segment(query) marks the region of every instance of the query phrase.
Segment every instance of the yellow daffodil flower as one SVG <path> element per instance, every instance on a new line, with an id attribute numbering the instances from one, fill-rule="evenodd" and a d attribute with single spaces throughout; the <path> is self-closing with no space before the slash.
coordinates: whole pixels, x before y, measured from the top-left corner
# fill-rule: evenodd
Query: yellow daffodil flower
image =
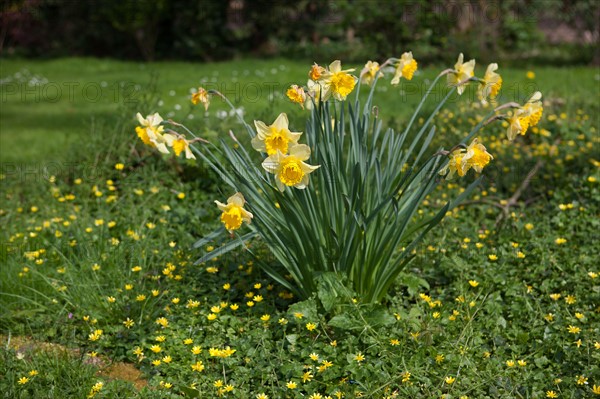
<path id="1" fill-rule="evenodd" d="M 145 144 L 155 147 L 162 153 L 169 153 L 166 145 L 166 141 L 163 135 L 164 127 L 160 125 L 163 120 L 163 118 L 157 113 L 149 115 L 144 119 L 140 113 L 137 113 L 137 118 L 141 126 L 136 127 L 136 133 Z"/>
<path id="2" fill-rule="evenodd" d="M 280 191 L 284 191 L 286 186 L 292 186 L 299 189 L 305 189 L 309 183 L 309 174 L 320 167 L 309 165 L 304 162 L 309 159 L 311 152 L 309 146 L 302 144 L 291 146 L 289 150 L 289 155 L 286 155 L 279 151 L 275 154 L 271 155 L 263 161 L 262 166 L 267 172 L 275 174 L 277 187 Z"/>
<path id="3" fill-rule="evenodd" d="M 465 63 L 463 62 L 464 58 L 463 54 L 461 53 L 458 58 L 453 71 L 447 75 L 448 86 L 456 86 L 458 94 L 460 95 L 463 93 L 467 83 L 461 83 L 474 76 L 475 59 L 473 59 Z"/>
<path id="4" fill-rule="evenodd" d="M 543 113 L 543 108 L 541 100 L 542 96 L 541 92 L 537 91 L 532 96 L 522 108 L 526 112 L 529 117 L 529 126 L 536 126 L 541 118 Z"/>
<path id="5" fill-rule="evenodd" d="M 227 205 L 215 200 L 215 202 L 218 208 L 223 212 L 220 219 L 230 233 L 240 228 L 243 222 L 250 224 L 253 217 L 252 213 L 249 212 L 243 208 L 245 204 L 245 200 L 242 194 L 239 192 L 228 198 Z"/>
<path id="6" fill-rule="evenodd" d="M 311 110 L 313 105 L 313 100 L 315 104 L 319 104 L 321 97 L 321 85 L 314 81 L 309 79 L 307 82 L 307 91 L 306 100 L 304 106 L 309 110 Z"/>
<path id="7" fill-rule="evenodd" d="M 508 113 L 508 120 L 509 126 L 507 130 L 507 138 L 511 141 L 515 139 L 519 134 L 524 135 L 529 128 L 530 118 L 528 114 L 522 109 L 517 109 Z"/>
<path id="8" fill-rule="evenodd" d="M 173 148 L 175 155 L 178 156 L 183 152 L 185 152 L 186 159 L 196 159 L 195 155 L 192 152 L 190 148 L 190 142 L 182 136 L 178 136 L 168 133 L 163 135 L 165 141 L 168 146 Z"/>
<path id="9" fill-rule="evenodd" d="M 483 104 L 486 104 L 488 98 L 493 99 L 497 96 L 500 89 L 502 85 L 502 79 L 500 75 L 495 72 L 498 68 L 498 66 L 495 62 L 491 64 L 489 64 L 485 73 L 484 78 L 480 82 L 478 90 L 478 96 L 480 100 Z"/>
<path id="10" fill-rule="evenodd" d="M 297 144 L 302 132 L 291 132 L 288 127 L 289 123 L 286 113 L 281 113 L 273 123 L 272 125 L 268 126 L 263 121 L 254 121 L 257 132 L 257 134 L 251 141 L 252 146 L 256 151 L 265 152 L 269 155 L 275 155 L 278 151 L 287 155 L 290 143 Z"/>
<path id="11" fill-rule="evenodd" d="M 362 82 L 368 85 L 372 85 L 376 77 L 382 77 L 383 73 L 380 70 L 380 66 L 378 62 L 368 61 L 361 72 Z"/>
<path id="12" fill-rule="evenodd" d="M 491 160 L 494 159 L 492 155 L 488 153 L 485 146 L 478 142 L 478 138 L 475 138 L 469 146 L 468 146 L 466 154 L 463 159 L 463 161 L 466 161 L 469 167 L 472 167 L 476 172 L 481 173 L 484 167 L 488 165 Z"/>
<path id="13" fill-rule="evenodd" d="M 403 53 L 396 66 L 395 75 L 391 82 L 392 85 L 397 85 L 402 77 L 408 80 L 412 80 L 414 74 L 418 67 L 417 61 L 413 59 L 412 51 Z"/>
<path id="14" fill-rule="evenodd" d="M 191 101 L 194 105 L 198 105 L 196 104 L 201 103 L 204 105 L 205 110 L 208 110 L 210 100 L 208 91 L 202 87 L 199 87 L 196 92 L 192 94 Z"/>
<path id="15" fill-rule="evenodd" d="M 315 63 L 314 63 L 310 70 L 308 75 L 311 81 L 318 81 L 321 77 L 326 71 L 325 68 Z"/>
<path id="16" fill-rule="evenodd" d="M 286 91 L 286 95 L 290 100 L 291 101 L 298 104 L 303 108 L 304 108 L 304 104 L 306 100 L 306 93 L 305 93 L 303 88 L 298 86 L 299 85 L 291 85 L 289 89 Z"/>
<path id="17" fill-rule="evenodd" d="M 446 179 L 452 179 L 455 173 L 456 173 L 461 177 L 465 175 L 467 171 L 466 167 L 466 163 L 463 163 L 464 150 L 460 149 L 452 152 L 450 156 L 450 160 L 446 166 L 440 170 L 439 174 L 443 175 L 447 173 Z"/>
<path id="18" fill-rule="evenodd" d="M 348 95 L 352 92 L 356 84 L 356 78 L 347 72 L 354 72 L 354 69 L 342 70 L 340 61 L 336 60 L 330 64 L 329 69 L 321 75 L 318 81 L 323 87 L 321 96 L 323 101 L 327 100 L 332 96 L 339 101 L 344 101 Z"/>
<path id="19" fill-rule="evenodd" d="M 465 149 L 461 149 L 455 150 L 451 153 L 449 162 L 439 173 L 443 175 L 447 173 L 446 179 L 451 179 L 455 173 L 462 177 L 467 173 L 469 169 L 473 168 L 476 172 L 480 173 L 483 169 L 493 158 L 493 156 L 487 152 L 485 146 L 478 142 L 478 138 L 475 138 L 469 146 Z"/>
<path id="20" fill-rule="evenodd" d="M 523 107 L 508 113 L 507 118 L 509 125 L 507 132 L 508 139 L 512 141 L 519 134 L 524 135 L 530 126 L 534 126 L 537 125 L 543 114 L 543 108 L 541 100 L 542 96 L 541 92 L 537 91 L 531 97 L 525 104 Z"/>

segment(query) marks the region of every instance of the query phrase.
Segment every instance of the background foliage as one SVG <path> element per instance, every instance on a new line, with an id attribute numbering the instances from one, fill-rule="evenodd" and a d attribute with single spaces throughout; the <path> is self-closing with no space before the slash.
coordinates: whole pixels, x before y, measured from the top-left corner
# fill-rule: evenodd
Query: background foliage
<path id="1" fill-rule="evenodd" d="M 409 49 L 419 54 L 422 61 L 439 61 L 443 54 L 462 51 L 483 61 L 500 58 L 519 64 L 524 60 L 547 63 L 588 63 L 599 60 L 597 48 L 600 10 L 600 3 L 590 0 L 573 2 L 560 0 L 513 0 L 500 2 L 404 0 L 386 3 L 384 7 L 370 0 L 332 0 L 325 2 L 305 0 L 290 3 L 265 0 L 198 1 L 172 0 L 147 1 L 143 0 L 72 1 L 58 0 L 13 0 L 7 2 L 1 13 L 0 52 L 11 54 L 44 57 L 79 55 L 151 60 L 164 59 L 218 60 L 247 55 L 260 56 L 278 55 L 312 60 L 341 58 L 347 61 L 398 54 Z"/>

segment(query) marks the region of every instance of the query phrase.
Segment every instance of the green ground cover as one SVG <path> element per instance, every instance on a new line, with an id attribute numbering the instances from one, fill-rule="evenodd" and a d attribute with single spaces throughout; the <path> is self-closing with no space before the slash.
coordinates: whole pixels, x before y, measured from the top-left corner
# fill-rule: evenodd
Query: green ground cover
<path id="1" fill-rule="evenodd" d="M 600 210 L 599 104 L 600 72 L 591 68 L 534 68 L 535 79 L 527 79 L 527 69 L 500 69 L 507 88 L 502 99 L 521 101 L 537 88 L 544 93 L 544 118 L 529 134 L 509 144 L 500 122 L 485 128 L 480 136 L 495 158 L 482 185 L 466 204 L 452 212 L 428 237 L 381 307 L 364 305 L 359 297 L 334 300 L 321 295 L 302 303 L 264 275 L 245 251 L 232 252 L 206 264 L 192 264 L 202 253 L 216 249 L 221 241 L 193 250 L 191 244 L 218 225 L 218 211 L 212 201 L 228 198 L 219 181 L 204 165 L 162 157 L 141 144 L 133 132 L 135 112 L 155 113 L 184 122 L 208 138 L 240 128 L 224 104 L 214 101 L 206 116 L 189 102 L 190 88 L 215 84 L 243 108 L 246 120 L 260 119 L 270 123 L 279 112 L 288 112 L 293 126 L 302 131 L 304 112 L 291 105 L 282 95 L 289 82 L 304 83 L 308 66 L 285 60 L 253 60 L 201 65 L 171 62 L 142 64 L 90 59 L 67 59 L 50 61 L 2 60 L 0 136 L 1 179 L 0 322 L 1 339 L 0 390 L 7 398 L 122 397 L 159 398 L 195 397 L 269 398 L 384 397 L 439 398 L 585 398 L 600 393 L 600 273 L 597 248 Z M 383 121 L 401 128 L 419 99 L 419 85 L 443 68 L 426 68 L 403 90 L 384 84 L 375 97 Z M 481 110 L 472 106 L 467 93 L 436 117 L 437 141 L 446 145 L 474 125 Z M 105 363 L 129 361 L 144 373 L 149 385 L 139 391 L 130 383 L 98 374 L 97 358 Z M 12 336 L 27 336 L 80 349 L 70 354 L 17 349 L 8 342 Z M 429 199 L 424 212 L 434 212 L 446 197 L 457 194 L 468 183 L 458 180 L 442 184 Z M 262 258 L 271 259 L 259 242 L 252 243 Z M 323 303 L 332 304 L 329 313 L 322 310 Z"/>

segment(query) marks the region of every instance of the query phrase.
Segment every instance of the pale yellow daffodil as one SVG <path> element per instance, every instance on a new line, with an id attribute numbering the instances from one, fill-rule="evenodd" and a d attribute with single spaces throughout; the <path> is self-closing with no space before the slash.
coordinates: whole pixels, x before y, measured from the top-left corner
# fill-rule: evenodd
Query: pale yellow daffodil
<path id="1" fill-rule="evenodd" d="M 310 70 L 308 75 L 310 80 L 317 82 L 325 72 L 325 68 L 315 63 L 314 63 Z"/>
<path id="2" fill-rule="evenodd" d="M 231 232 L 240 228 L 243 222 L 250 224 L 253 217 L 253 214 L 244 209 L 245 199 L 242 193 L 239 192 L 228 198 L 226 205 L 218 201 L 214 201 L 218 208 L 223 212 L 220 218 L 221 222 L 224 224 L 226 229 Z"/>
<path id="3" fill-rule="evenodd" d="M 209 94 L 207 90 L 202 87 L 199 87 L 196 92 L 192 94 L 191 101 L 194 105 L 197 105 L 198 103 L 202 103 L 206 111 L 208 109 L 210 102 Z"/>
<path id="4" fill-rule="evenodd" d="M 539 121 L 543 113 L 543 108 L 541 100 L 542 96 L 541 92 L 537 91 L 531 97 L 525 104 L 525 105 L 510 112 L 508 114 L 506 118 L 509 124 L 507 131 L 507 138 L 512 141 L 520 134 L 524 135 L 530 126 L 535 126 Z"/>
<path id="5" fill-rule="evenodd" d="M 524 135 L 529 127 L 530 119 L 528 114 L 524 110 L 519 108 L 509 112 L 507 116 L 507 121 L 509 125 L 507 131 L 507 138 L 511 141 L 515 139 L 519 134 Z"/>
<path id="6" fill-rule="evenodd" d="M 454 67 L 454 70 L 447 75 L 448 86 L 456 86 L 458 94 L 460 95 L 463 93 L 467 83 L 465 81 L 470 78 L 474 76 L 475 59 L 473 59 L 465 63 L 463 62 L 464 58 L 463 54 L 461 52 Z"/>
<path id="7" fill-rule="evenodd" d="M 190 148 L 190 142 L 182 136 L 178 136 L 168 133 L 163 135 L 167 146 L 172 147 L 174 152 L 177 157 L 183 152 L 185 152 L 186 159 L 197 159 L 193 153 Z"/>
<path id="8" fill-rule="evenodd" d="M 391 82 L 392 85 L 397 85 L 402 77 L 408 80 L 412 80 L 414 74 L 418 66 L 417 61 L 413 57 L 412 52 L 404 52 L 398 62 L 396 68 L 395 75 Z"/>
<path id="9" fill-rule="evenodd" d="M 291 132 L 288 127 L 289 123 L 286 113 L 281 113 L 275 120 L 272 125 L 268 126 L 262 121 L 254 121 L 257 132 L 257 135 L 252 139 L 251 143 L 253 148 L 258 151 L 267 153 L 269 155 L 275 154 L 279 151 L 284 154 L 287 154 L 290 144 L 297 144 L 302 132 Z"/>
<path id="10" fill-rule="evenodd" d="M 319 104 L 321 96 L 321 92 L 322 90 L 321 85 L 314 81 L 309 79 L 307 82 L 307 94 L 304 106 L 309 110 L 312 110 L 313 104 L 313 100 L 315 104 Z"/>
<path id="11" fill-rule="evenodd" d="M 306 94 L 303 88 L 295 84 L 290 86 L 286 92 L 286 96 L 293 102 L 298 104 L 303 108 L 304 108 L 304 104 L 306 101 Z"/>
<path id="12" fill-rule="evenodd" d="M 495 63 L 493 63 L 488 65 L 488 66 L 483 79 L 479 82 L 478 93 L 479 100 L 484 104 L 487 104 L 487 98 L 493 99 L 497 96 L 501 88 L 502 84 L 502 79 L 500 75 L 494 71 L 498 70 L 498 65 Z"/>
<path id="13" fill-rule="evenodd" d="M 543 112 L 543 108 L 541 100 L 542 96 L 541 92 L 536 91 L 522 108 L 527 114 L 530 118 L 530 126 L 534 126 L 538 123 L 542 116 Z"/>
<path id="14" fill-rule="evenodd" d="M 141 126 L 136 127 L 136 133 L 145 144 L 155 147 L 162 153 L 169 153 L 166 145 L 167 143 L 163 135 L 164 127 L 160 125 L 164 119 L 157 113 L 149 115 L 144 119 L 140 113 L 137 113 L 137 118 Z"/>
<path id="15" fill-rule="evenodd" d="M 336 60 L 329 65 L 329 69 L 322 74 L 318 80 L 322 87 L 321 100 L 326 101 L 332 96 L 339 101 L 344 101 L 348 95 L 352 92 L 356 84 L 356 78 L 347 72 L 354 72 L 354 69 L 342 70 L 340 61 Z"/>
<path id="16" fill-rule="evenodd" d="M 361 72 L 362 82 L 368 85 L 372 85 L 376 77 L 380 78 L 384 74 L 381 72 L 379 63 L 374 61 L 368 61 Z"/>
<path id="17" fill-rule="evenodd" d="M 286 186 L 294 187 L 299 189 L 303 189 L 307 187 L 309 183 L 309 174 L 321 166 L 313 166 L 303 162 L 309 159 L 311 152 L 309 146 L 302 144 L 291 146 L 289 150 L 289 155 L 286 155 L 279 151 L 275 154 L 271 155 L 263 161 L 262 166 L 267 172 L 275 174 L 276 185 L 280 191 L 284 191 Z"/>
<path id="18" fill-rule="evenodd" d="M 486 148 L 483 144 L 479 143 L 478 138 L 475 138 L 467 148 L 465 156 L 463 158 L 463 162 L 466 162 L 469 168 L 473 168 L 476 172 L 481 173 L 484 167 L 488 165 L 491 160 L 493 160 L 493 156 L 487 152 Z"/>
<path id="19" fill-rule="evenodd" d="M 450 159 L 447 165 L 438 172 L 443 175 L 446 174 L 446 179 L 452 179 L 455 173 L 460 177 L 465 176 L 469 169 L 473 168 L 476 172 L 481 173 L 484 167 L 488 165 L 493 158 L 493 156 L 487 152 L 486 148 L 475 138 L 466 149 L 463 148 L 455 150 L 450 154 Z"/>

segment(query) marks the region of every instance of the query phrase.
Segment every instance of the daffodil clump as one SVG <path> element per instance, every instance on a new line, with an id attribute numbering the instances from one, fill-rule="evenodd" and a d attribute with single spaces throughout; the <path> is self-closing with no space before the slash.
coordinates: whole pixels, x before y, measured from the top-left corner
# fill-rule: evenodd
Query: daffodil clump
<path id="1" fill-rule="evenodd" d="M 503 82 L 496 63 L 490 64 L 482 78 L 475 77 L 475 60 L 465 61 L 461 53 L 454 67 L 444 71 L 434 80 L 402 132 L 383 131 L 376 114 L 371 112 L 374 92 L 377 82 L 391 75 L 392 86 L 414 79 L 419 66 L 410 51 L 397 58 L 390 58 L 384 62 L 368 61 L 357 77 L 353 68 L 344 68 L 338 59 L 325 67 L 315 63 L 309 70 L 306 85 L 293 84 L 285 91 L 289 100 L 310 111 L 307 121 L 290 121 L 285 113 L 280 113 L 271 124 L 255 120 L 252 127 L 238 115 L 244 137 L 232 131 L 221 137 L 217 145 L 197 136 L 181 124 L 171 121 L 166 122 L 156 113 L 144 118 L 138 113 L 139 126 L 135 130 L 142 141 L 162 153 L 186 154 L 187 159 L 199 158 L 217 172 L 232 194 L 225 203 L 214 201 L 221 212 L 220 220 L 233 240 L 198 259 L 197 264 L 220 255 L 257 236 L 265 242 L 284 271 L 265 263 L 260 264 L 270 276 L 300 297 L 309 297 L 327 273 L 343 280 L 368 302 L 380 301 L 411 258 L 411 253 L 427 231 L 435 227 L 448 211 L 456 207 L 478 183 L 473 183 L 457 198 L 448 202 L 430 218 L 418 217 L 421 204 L 439 183 L 438 174 L 449 178 L 466 176 L 470 170 L 479 175 L 494 159 L 480 137 L 475 137 L 485 125 L 496 119 L 509 121 L 508 138 L 512 140 L 537 124 L 542 116 L 541 94 L 537 91 L 523 106 L 513 103 L 496 106 Z M 432 120 L 455 90 L 461 96 L 472 81 L 476 82 L 478 100 L 486 107 L 490 101 L 497 107 L 463 139 L 449 150 L 428 148 L 437 130 Z M 443 75 L 447 77 L 449 92 L 429 117 L 416 129 L 414 122 L 431 91 Z M 192 104 L 202 104 L 207 110 L 212 96 L 233 105 L 220 92 L 200 87 L 192 96 Z M 370 86 L 368 99 L 362 107 L 359 98 L 359 90 L 362 83 Z M 196 247 L 203 247 L 220 234 L 216 232 L 197 242 Z M 235 236 L 245 225 L 249 232 Z M 304 133 L 290 126 L 306 126 Z M 507 115 L 499 112 L 511 107 Z M 355 100 L 347 101 L 354 92 Z"/>

